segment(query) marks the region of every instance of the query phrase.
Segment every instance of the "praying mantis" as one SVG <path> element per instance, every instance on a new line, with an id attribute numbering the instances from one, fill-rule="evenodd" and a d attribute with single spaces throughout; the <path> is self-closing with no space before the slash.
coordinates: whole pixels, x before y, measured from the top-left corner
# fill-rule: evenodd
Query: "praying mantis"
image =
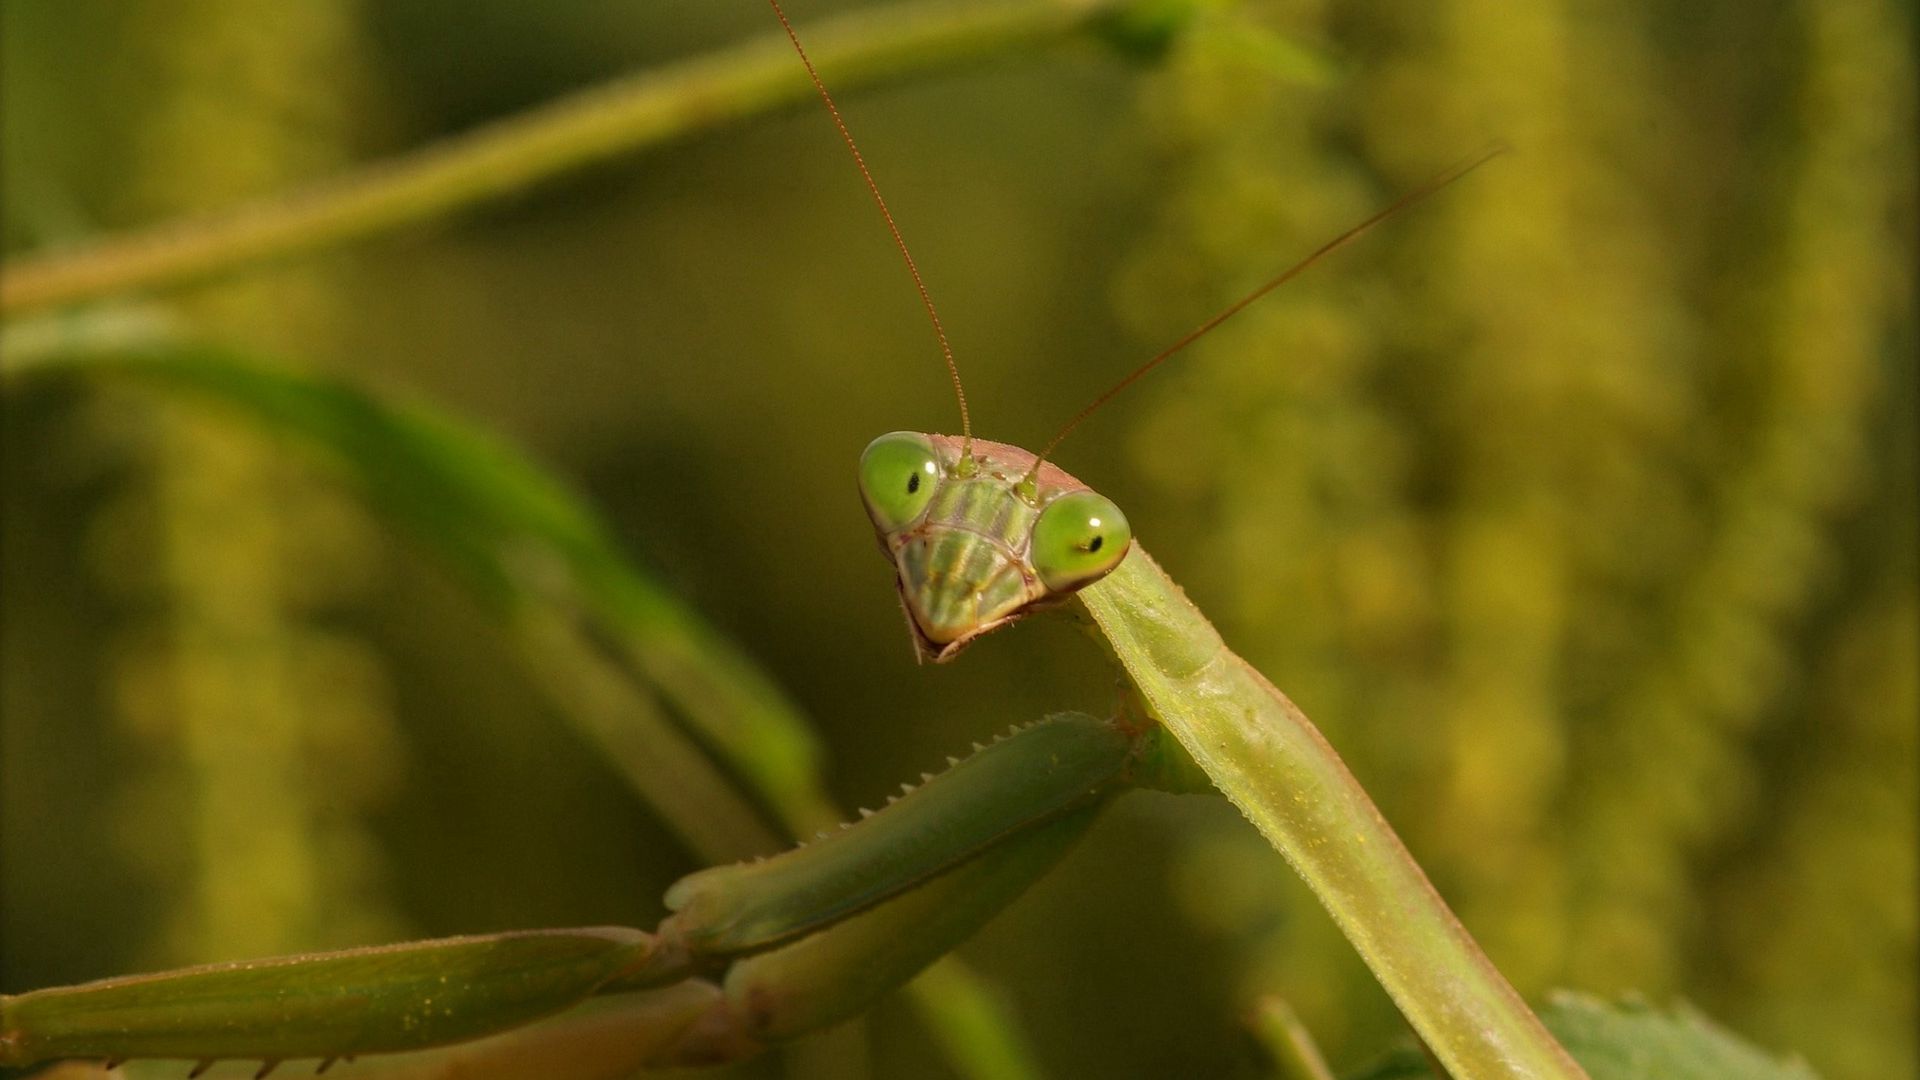
<path id="1" fill-rule="evenodd" d="M 858 823 L 773 859 L 695 872 L 666 893 L 669 916 L 651 933 L 613 927 L 497 934 L 198 968 L 32 992 L 0 1002 L 0 1063 L 16 1066 L 72 1057 L 134 1063 L 159 1075 L 263 1074 L 282 1063 L 307 1062 L 330 1075 L 385 1077 L 528 1074 L 613 1077 L 641 1068 L 727 1062 L 852 1016 L 956 945 L 1059 860 L 1111 799 L 1130 788 L 1225 793 L 1309 883 L 1439 1061 L 1456 1077 L 1574 1078 L 1585 1075 L 1514 993 L 1450 912 L 1337 755 L 1295 705 L 1235 654 L 1135 538 L 1122 510 L 1047 460 L 1080 420 L 1201 334 L 1402 208 L 1457 179 L 1486 156 L 1452 170 L 1341 235 L 1147 362 L 1082 411 L 1039 454 L 974 437 L 955 361 L 917 268 L 826 89 L 776 0 L 778 14 L 881 210 L 933 321 L 961 410 L 960 436 L 897 432 L 873 440 L 858 466 L 861 495 L 894 575 L 914 646 L 924 659 L 948 663 L 979 637 L 1051 608 L 1081 617 L 1114 660 L 1128 688 L 1116 716 L 1056 715 L 1006 735 Z"/>

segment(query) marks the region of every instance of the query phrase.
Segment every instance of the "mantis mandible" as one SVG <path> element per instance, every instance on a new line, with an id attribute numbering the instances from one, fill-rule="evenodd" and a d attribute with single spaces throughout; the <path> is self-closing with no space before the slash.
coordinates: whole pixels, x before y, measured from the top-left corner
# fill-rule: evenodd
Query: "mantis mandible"
<path id="1" fill-rule="evenodd" d="M 857 825 L 770 860 L 694 873 L 667 892 L 670 915 L 652 935 L 613 927 L 500 934 L 192 969 L 28 993 L 0 1002 L 0 1065 L 65 1058 L 183 1059 L 239 1076 L 300 1058 L 348 1076 L 439 1077 L 472 1071 L 613 1077 L 647 1066 L 724 1062 L 851 1016 L 958 943 L 1059 859 L 1111 796 L 1131 786 L 1225 793 L 1305 878 L 1440 1062 L 1456 1077 L 1571 1078 L 1585 1076 L 1480 952 L 1331 747 L 1295 705 L 1235 654 L 1139 543 L 1119 507 L 1046 460 L 1062 439 L 1098 407 L 1211 328 L 1388 217 L 1487 160 L 1491 152 L 1447 172 L 1331 241 L 1137 368 L 1071 420 L 1038 454 L 974 437 L 956 363 L 920 274 L 848 130 L 777 1 L 771 0 L 891 231 L 933 323 L 961 410 L 960 436 L 895 432 L 872 441 L 859 464 L 860 493 L 894 573 L 916 651 L 927 660 L 949 662 L 978 637 L 1050 607 L 1079 612 L 1120 666 L 1134 706 L 1110 721 L 1068 713 L 1013 732 Z M 172 357 L 157 377 L 193 382 L 197 357 Z M 215 372 L 200 391 L 239 397 L 230 372 Z"/>

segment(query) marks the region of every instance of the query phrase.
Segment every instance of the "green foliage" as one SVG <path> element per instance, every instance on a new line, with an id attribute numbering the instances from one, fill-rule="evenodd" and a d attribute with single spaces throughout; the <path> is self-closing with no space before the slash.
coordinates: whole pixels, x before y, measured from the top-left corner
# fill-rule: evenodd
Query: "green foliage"
<path id="1" fill-rule="evenodd" d="M 300 440 L 335 464 L 383 517 L 428 546 L 488 602 L 526 628 L 529 653 L 576 718 L 636 776 L 637 786 L 711 858 L 740 857 L 766 847 L 771 837 L 676 730 L 629 706 L 611 726 L 585 693 L 602 640 L 617 642 L 614 669 L 629 663 L 691 717 L 698 732 L 784 812 L 822 816 L 823 799 L 814 788 L 818 760 L 809 732 L 773 686 L 691 612 L 630 566 L 588 511 L 524 459 L 483 434 L 421 406 L 390 405 L 342 383 L 274 369 L 207 348 L 160 346 L 102 356 L 70 355 L 64 361 L 92 374 L 138 379 L 234 408 L 273 435 Z"/>
<path id="2" fill-rule="evenodd" d="M 1149 0 L 1135 4 L 1100 23 L 1100 32 L 1113 46 L 1139 59 L 1159 59 L 1166 53 L 1204 6 L 1205 0 Z"/>
<path id="3" fill-rule="evenodd" d="M 1591 997 L 1562 993 L 1542 1013 L 1543 1020 L 1596 1080 L 1815 1080 L 1815 1074 L 1802 1063 L 1774 1059 L 1684 1005 L 1663 1009 L 1640 1003 L 1611 1004 Z M 1433 1080 L 1435 1075 L 1420 1053 L 1408 1049 L 1349 1075 L 1349 1080 Z"/>
<path id="4" fill-rule="evenodd" d="M 426 407 L 389 403 L 344 383 L 276 370 L 217 349 L 160 344 L 96 351 L 77 345 L 40 357 L 30 372 L 41 379 L 77 371 L 100 377 L 158 384 L 161 390 L 224 404 L 274 436 L 298 441 L 340 470 L 383 517 L 440 555 L 445 565 L 521 627 L 524 652 L 573 717 L 694 847 L 713 861 L 744 857 L 769 845 L 747 806 L 701 754 L 630 692 L 635 670 L 616 666 L 614 680 L 594 660 L 604 641 L 615 641 L 638 666 L 639 678 L 682 708 L 697 732 L 797 829 L 832 815 L 818 784 L 806 728 L 754 666 L 629 563 L 605 537 L 597 521 L 556 482 L 486 434 Z M 984 879 L 1001 883 L 972 905 L 947 905 L 948 945 L 912 952 L 867 968 L 857 996 L 828 998 L 848 1015 L 942 954 L 986 917 L 1030 879 L 1002 868 Z M 948 963 L 938 985 L 921 993 L 950 1012 L 965 1010 L 991 1058 L 978 1067 L 982 1076 L 1020 1076 L 1024 1053 L 963 970 Z M 865 887 L 865 901 L 806 913 L 806 930 L 821 926 L 919 881 L 897 875 L 883 889 L 867 877 L 827 881 L 825 888 Z M 969 857 L 1031 819 L 1007 820 L 1005 813 L 1051 815 L 1065 803 L 1034 810 L 1015 801 L 975 823 L 986 833 L 961 849 Z M 1082 802 L 1093 784 L 1081 773 L 1044 766 L 1037 772 L 1011 774 L 1061 785 L 1061 798 Z M 984 777 L 986 801 L 1006 795 L 1008 774 L 972 769 L 940 790 L 965 794 L 970 778 Z M 1109 737 L 1089 759 L 1102 780 L 1116 774 L 1128 748 Z M 749 977 L 763 982 L 789 971 L 784 961 L 767 960 Z M 812 942 L 799 956 L 844 956 L 845 946 Z M 869 929 L 831 935 L 828 940 L 880 941 Z M 916 801 L 888 820 L 911 831 Z M 955 858 L 952 847 L 935 845 L 920 854 L 944 862 Z M 821 1025 L 788 1018 L 779 1038 Z M 780 890 L 761 890 L 761 905 L 790 902 Z M 1088 727 L 1054 724 L 1035 734 Z"/>
<path id="5" fill-rule="evenodd" d="M 1062 716 L 1016 731 L 854 826 L 768 860 L 696 873 L 668 892 L 672 914 L 654 935 L 614 927 L 472 936 L 197 967 L 0 996 L 0 1065 L 34 1065 L 60 1058 L 217 1061 L 314 1059 L 347 1075 L 434 1077 L 495 1072 L 540 1046 L 566 1042 L 607 1015 L 590 997 L 615 996 L 626 1030 L 592 1037 L 616 1064 L 588 1073 L 617 1077 L 640 1067 L 726 1063 L 857 1016 L 978 929 L 1060 860 L 1120 782 L 1136 737 L 1090 716 Z M 1001 1050 L 995 1067 L 1008 1076 L 1022 1067 Z M 965 1004 L 950 983 L 935 1000 Z M 378 1055 L 364 1070 L 353 1059 Z"/>
<path id="6" fill-rule="evenodd" d="M 1134 437 L 1132 461 L 1175 508 L 1155 522 L 1199 553 L 1174 570 L 1228 638 L 1328 729 L 1463 918 L 1527 994 L 1555 985 L 1689 995 L 1746 1031 L 1794 1030 L 1768 1039 L 1860 1080 L 1913 1072 L 1915 766 L 1912 636 L 1913 516 L 1911 238 L 1913 159 L 1912 63 L 1893 4 L 1706 6 L 1679 22 L 1610 8 L 1294 4 L 1271 15 L 1293 36 L 1326 41 L 1350 61 L 1338 93 L 1287 88 L 1220 52 L 1185 49 L 1146 96 L 1162 140 L 1180 154 L 1179 180 L 1122 288 L 1145 348 L 1231 292 L 1217 282 L 1254 280 L 1493 136 L 1515 146 L 1510 154 L 1199 344 Z M 1340 945 L 1285 886 L 1223 893 L 1207 883 L 1249 871 L 1265 853 L 1246 837 L 1193 846 L 1183 873 L 1193 912 L 1246 961 L 1245 987 L 1284 994 L 1342 1058 L 1386 1031 L 1359 972 L 1338 965 Z M 1845 692 L 1828 681 L 1837 649 L 1857 673 Z M 1831 782 L 1861 793 L 1844 811 L 1821 794 Z"/>
<path id="7" fill-rule="evenodd" d="M 1120 501 L 1146 541 L 1240 650 L 1309 709 L 1500 964 L 1528 993 L 1563 984 L 1682 998 L 1843 1080 L 1913 1073 L 1916 684 L 1911 17 L 1890 0 L 1687 6 L 1199 4 L 1179 38 L 1145 35 L 1166 70 L 1146 74 L 1094 49 L 1041 50 L 991 71 L 842 99 L 947 316 L 987 435 L 1027 437 L 1253 281 L 1492 136 L 1518 152 L 1249 311 L 1074 437 L 1062 463 Z M 980 646 L 964 670 L 914 673 L 847 476 L 874 432 L 943 426 L 949 412 L 912 298 L 824 121 L 811 114 L 717 134 L 392 241 L 255 272 L 167 300 L 198 338 L 249 347 L 369 384 L 411 387 L 523 442 L 605 510 L 586 516 L 564 486 L 492 492 L 434 450 L 521 460 L 490 438 L 454 449 L 387 417 L 400 481 L 340 462 L 362 492 L 401 482 L 387 505 L 493 598 L 484 613 L 445 593 L 307 467 L 214 411 L 72 392 L 8 397 L 0 647 L 0 984 L 10 991 L 154 965 L 497 927 L 626 920 L 689 864 L 618 786 L 635 716 L 699 714 L 698 684 L 632 655 L 644 594 L 590 569 L 617 536 L 710 623 L 731 632 L 821 716 L 839 788 L 862 803 L 978 735 L 981 699 L 1018 718 L 1106 700 L 1085 648 L 1037 626 Z M 770 30 L 755 4 L 623 9 L 478 3 L 453 25 L 429 6 L 303 2 L 266 21 L 216 2 L 95 6 L 12 0 L 0 25 L 4 246 L 10 260 L 60 241 L 326 181 L 342 163 L 415 146 L 625 70 Z M 1280 986 L 1339 1064 L 1376 1048 L 1399 1024 L 1339 938 L 1241 821 L 1190 804 L 1109 818 L 1059 876 L 979 943 L 1062 1075 L 1226 1072 L 1239 1001 Z M 799 744 L 735 739 L 770 814 L 810 830 L 831 820 Z M 886 1010 L 873 1019 L 879 1073 L 926 1074 L 925 1040 Z M 594 736 L 596 753 L 541 734 L 539 690 Z M 731 848 L 752 825 L 689 842 Z"/>

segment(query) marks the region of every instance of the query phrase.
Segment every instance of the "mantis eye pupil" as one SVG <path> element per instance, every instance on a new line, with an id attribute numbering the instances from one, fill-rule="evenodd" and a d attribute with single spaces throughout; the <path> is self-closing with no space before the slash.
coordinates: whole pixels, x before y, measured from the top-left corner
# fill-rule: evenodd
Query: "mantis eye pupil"
<path id="1" fill-rule="evenodd" d="M 1104 541 L 1104 537 L 1099 535 L 1095 535 L 1088 544 L 1086 550 L 1090 553 L 1096 553 L 1102 548 Z"/>
<path id="2" fill-rule="evenodd" d="M 917 471 L 909 475 L 907 483 L 907 494 L 916 494 L 920 487 L 921 481 L 920 475 Z"/>

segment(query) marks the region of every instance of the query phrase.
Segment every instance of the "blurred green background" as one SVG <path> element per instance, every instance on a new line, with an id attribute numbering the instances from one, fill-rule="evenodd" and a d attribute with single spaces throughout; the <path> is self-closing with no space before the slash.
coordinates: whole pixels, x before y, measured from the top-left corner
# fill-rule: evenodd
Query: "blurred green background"
<path id="1" fill-rule="evenodd" d="M 1769 1048 L 1800 1052 L 1833 1080 L 1916 1076 L 1916 604 L 1913 10 L 1893 1 L 1276 3 L 1218 6 L 1156 59 L 1125 55 L 1091 36 L 841 98 L 951 330 L 982 436 L 1032 445 L 1128 367 L 1379 204 L 1496 137 L 1515 151 L 1227 325 L 1082 429 L 1059 463 L 1125 505 L 1139 536 L 1240 650 L 1317 719 L 1502 969 L 1530 996 L 1557 986 L 1689 1000 Z M 222 415 L 140 395 L 8 389 L 0 557 L 0 990 L 13 991 L 151 967 L 441 934 L 548 925 L 653 925 L 664 886 L 696 865 L 522 675 L 496 622 L 297 453 Z M 819 723 L 839 798 L 865 806 L 1006 724 L 1114 700 L 1097 650 L 1055 619 L 987 639 L 953 666 L 918 669 L 851 481 L 857 453 L 878 432 L 956 426 L 925 318 L 829 121 L 812 106 L 707 133 L 428 224 L 160 298 L 203 336 L 447 406 L 522 444 L 601 507 L 630 549 L 759 658 Z M 0 15 L 5 251 L 8 256 L 296 187 L 607 79 L 774 30 L 758 0 L 468 2 L 9 0 Z M 1252 1069 L 1237 1017 L 1256 993 L 1284 993 L 1340 1063 L 1361 1059 L 1399 1031 L 1387 1001 L 1300 885 L 1224 801 L 1129 796 L 1065 865 L 964 950 L 1003 990 L 1054 1076 L 1229 1075 Z M 872 1075 L 947 1075 L 915 1016 L 890 1003 L 867 1026 Z M 849 6 L 795 0 L 799 24 Z"/>

